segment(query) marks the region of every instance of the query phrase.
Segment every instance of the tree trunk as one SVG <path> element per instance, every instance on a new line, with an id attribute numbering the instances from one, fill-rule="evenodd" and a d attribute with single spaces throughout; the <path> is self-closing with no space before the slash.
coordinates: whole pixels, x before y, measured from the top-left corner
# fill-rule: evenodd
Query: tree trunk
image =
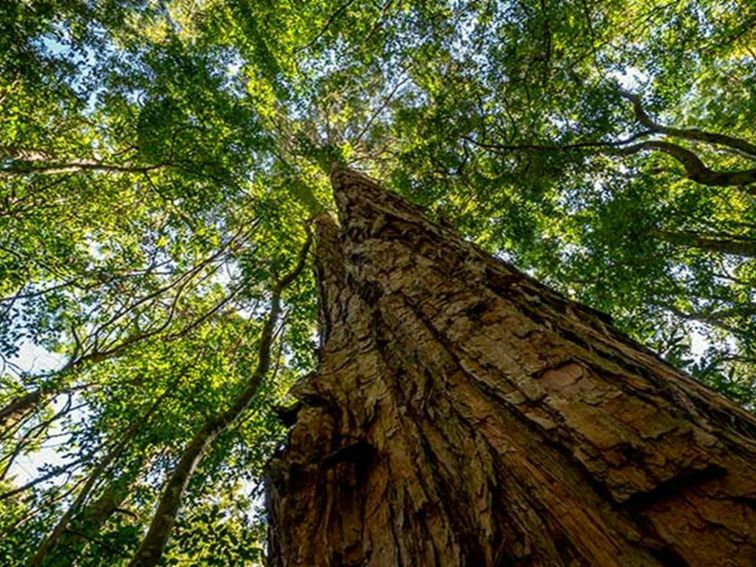
<path id="1" fill-rule="evenodd" d="M 301 401 L 287 446 L 268 468 L 269 558 L 271 566 L 418 566 L 589 565 L 593 566 L 678 565 L 756 565 L 756 419 L 613 330 L 602 315 L 562 297 L 424 217 L 420 211 L 353 171 L 337 170 L 332 177 L 341 227 L 324 218 L 319 219 L 317 265 L 321 302 L 322 347 L 319 370 L 296 386 L 293 393 Z"/>
<path id="2" fill-rule="evenodd" d="M 308 236 L 293 270 L 276 282 L 270 300 L 270 309 L 262 329 L 258 349 L 256 367 L 244 388 L 237 396 L 229 408 L 217 415 L 208 417 L 183 450 L 177 464 L 168 477 L 146 534 L 133 558 L 129 563 L 129 567 L 153 567 L 159 563 L 173 530 L 183 498 L 196 466 L 200 463 L 206 450 L 214 441 L 221 434 L 244 413 L 256 395 L 259 388 L 269 371 L 271 362 L 271 349 L 282 312 L 282 297 L 284 290 L 302 273 L 310 248 L 311 238 L 308 230 Z"/>
<path id="3" fill-rule="evenodd" d="M 66 532 L 71 522 L 80 511 L 98 482 L 123 452 L 127 437 L 101 458 L 93 469 L 80 491 L 67 510 L 61 516 L 51 531 L 41 543 L 28 563 L 28 567 L 40 567 L 46 564 L 49 565 L 50 553 L 58 544 L 61 538 Z"/>
<path id="4" fill-rule="evenodd" d="M 28 563 L 28 567 L 38 567 L 63 564 L 59 554 L 62 547 L 70 552 L 76 550 L 63 544 L 67 534 L 71 534 L 72 523 L 78 518 L 84 521 L 85 527 L 88 521 L 95 525 L 98 521 L 100 529 L 109 516 L 105 516 L 98 520 L 95 516 L 105 513 L 108 500 L 112 501 L 114 505 L 113 511 L 120 505 L 117 486 L 125 484 L 123 499 L 127 496 L 130 484 L 138 474 L 137 468 L 122 474 L 120 479 L 113 481 L 105 491 L 105 499 L 101 498 L 85 507 L 90 496 L 102 478 L 121 457 L 129 444 L 144 425 L 148 424 L 154 413 L 176 386 L 176 380 L 172 387 L 167 389 L 155 400 L 144 414 L 132 421 L 129 427 L 122 435 L 119 441 L 106 452 L 93 468 L 76 497 L 65 512 L 61 516 L 49 534 L 44 538 Z M 79 536 L 87 535 L 77 529 Z M 112 490 L 111 497 L 106 495 Z"/>
<path id="5" fill-rule="evenodd" d="M 140 467 L 134 467 L 120 477 L 110 482 L 99 497 L 85 507 L 81 512 L 61 533 L 47 553 L 42 565 L 74 565 L 85 547 L 92 543 L 98 546 L 107 546 L 107 542 L 100 537 L 100 533 L 105 525 L 118 511 L 131 492 L 137 474 L 141 472 Z"/>

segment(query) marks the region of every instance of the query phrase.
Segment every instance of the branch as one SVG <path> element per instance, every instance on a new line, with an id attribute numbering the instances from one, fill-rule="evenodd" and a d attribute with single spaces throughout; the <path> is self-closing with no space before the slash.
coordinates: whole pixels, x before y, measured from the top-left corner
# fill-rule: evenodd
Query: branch
<path id="1" fill-rule="evenodd" d="M 687 312 L 673 305 L 664 305 L 662 306 L 675 315 L 683 319 L 691 321 L 696 321 L 728 332 L 735 336 L 742 335 L 742 330 L 724 321 L 724 317 L 720 318 L 712 317 L 705 314 L 694 312 Z"/>
<path id="2" fill-rule="evenodd" d="M 656 151 L 664 153 L 672 157 L 684 168 L 686 177 L 700 184 L 708 186 L 747 186 L 756 183 L 756 168 L 746 170 L 726 171 L 716 171 L 708 168 L 694 152 L 673 143 L 659 140 L 647 140 L 629 145 L 634 140 L 649 135 L 647 130 L 623 140 L 603 142 L 586 142 L 564 145 L 545 145 L 533 144 L 509 145 L 480 142 L 467 136 L 462 138 L 480 147 L 500 152 L 517 151 L 532 151 L 563 152 L 592 150 L 599 153 L 624 156 L 631 155 L 644 151 Z M 756 194 L 756 189 L 749 189 L 750 193 Z"/>
<path id="3" fill-rule="evenodd" d="M 622 155 L 629 155 L 643 151 L 654 150 L 664 153 L 674 158 L 685 170 L 685 177 L 700 184 L 708 186 L 746 186 L 756 183 L 756 168 L 746 170 L 726 171 L 716 171 L 707 167 L 695 153 L 676 144 L 664 141 L 654 140 L 649 140 L 634 145 L 619 148 L 606 152 Z M 748 191 L 756 194 L 756 189 Z"/>
<path id="4" fill-rule="evenodd" d="M 77 173 L 85 171 L 129 173 L 143 173 L 167 167 L 173 164 L 167 162 L 146 166 L 124 165 L 109 164 L 94 160 L 85 160 L 66 163 L 55 163 L 28 165 L 29 164 L 12 164 L 4 167 L 0 167 L 0 178 L 6 178 L 24 176 L 34 174 L 49 175 L 69 173 Z"/>
<path id="5" fill-rule="evenodd" d="M 461 137 L 476 146 L 483 148 L 502 152 L 511 151 L 540 151 L 555 152 L 576 151 L 594 149 L 603 150 L 609 148 L 621 147 L 631 143 L 638 139 L 651 135 L 651 131 L 642 131 L 622 140 L 610 141 L 593 141 L 559 145 L 560 144 L 502 144 L 486 142 L 482 142 L 468 136 Z"/>
<path id="6" fill-rule="evenodd" d="M 85 459 L 82 457 L 64 465 L 58 466 L 51 469 L 51 471 L 36 478 L 21 486 L 12 489 L 0 494 L 0 501 L 7 499 L 32 488 L 37 485 L 67 472 L 72 468 L 81 464 Z"/>
<path id="7" fill-rule="evenodd" d="M 295 50 L 295 54 L 306 50 L 313 46 L 326 32 L 339 15 L 344 12 L 353 4 L 355 0 L 349 0 L 341 5 L 333 12 L 319 32 L 311 41 Z"/>
<path id="8" fill-rule="evenodd" d="M 639 96 L 622 89 L 619 90 L 620 94 L 631 102 L 634 108 L 635 116 L 639 123 L 653 132 L 679 138 L 695 141 L 705 142 L 711 144 L 720 145 L 736 149 L 752 158 L 756 158 L 756 145 L 745 140 L 723 134 L 705 131 L 698 129 L 691 129 L 677 128 L 665 126 L 653 120 L 643 108 L 641 100 Z"/>
<path id="9" fill-rule="evenodd" d="M 678 232 L 672 231 L 659 230 L 654 232 L 655 236 L 671 244 L 710 251 L 753 258 L 756 257 L 756 241 L 745 238 L 741 239 L 735 238 L 713 238 L 705 234 L 687 231 L 682 231 Z"/>

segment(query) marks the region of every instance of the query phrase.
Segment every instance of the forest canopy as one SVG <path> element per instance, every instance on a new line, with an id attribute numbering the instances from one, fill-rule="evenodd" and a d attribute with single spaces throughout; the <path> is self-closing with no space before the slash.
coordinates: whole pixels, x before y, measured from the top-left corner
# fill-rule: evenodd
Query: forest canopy
<path id="1" fill-rule="evenodd" d="M 365 172 L 477 244 L 574 300 L 610 315 L 616 327 L 704 383 L 752 411 L 756 405 L 756 6 L 747 1 L 529 0 L 332 1 L 170 0 L 11 0 L 0 3 L 0 380 L 0 562 L 4 565 L 126 565 L 139 548 L 169 479 L 188 483 L 161 564 L 256 565 L 262 558 L 261 472 L 285 436 L 289 388 L 315 368 L 318 353 L 317 294 L 310 267 L 312 218 L 334 208 L 327 174 L 334 162 Z M 198 467 L 178 480 L 185 451 L 197 444 Z"/>

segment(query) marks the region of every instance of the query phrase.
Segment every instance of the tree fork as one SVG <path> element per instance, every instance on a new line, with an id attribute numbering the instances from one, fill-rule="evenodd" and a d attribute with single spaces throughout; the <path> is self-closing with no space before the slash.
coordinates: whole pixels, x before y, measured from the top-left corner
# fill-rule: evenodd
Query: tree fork
<path id="1" fill-rule="evenodd" d="M 292 390 L 301 403 L 286 447 L 268 468 L 269 564 L 274 567 L 333 566 L 666 565 L 756 565 L 756 419 L 610 327 L 602 315 L 566 299 L 424 217 L 422 212 L 355 171 L 335 170 L 332 179 L 341 227 L 324 219 L 319 222 L 316 265 L 320 291 L 321 353 L 319 369 Z"/>

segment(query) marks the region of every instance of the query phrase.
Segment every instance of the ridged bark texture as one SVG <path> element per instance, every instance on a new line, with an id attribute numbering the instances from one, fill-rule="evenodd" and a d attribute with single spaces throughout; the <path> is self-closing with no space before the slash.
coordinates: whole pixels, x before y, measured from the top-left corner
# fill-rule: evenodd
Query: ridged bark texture
<path id="1" fill-rule="evenodd" d="M 341 227 L 326 218 L 319 219 L 317 260 L 323 341 L 319 369 L 293 389 L 301 404 L 286 447 L 271 463 L 268 474 L 269 562 L 274 567 L 315 566 L 517 566 L 756 565 L 756 420 L 611 328 L 605 316 L 568 300 L 422 216 L 422 212 L 355 171 L 337 170 L 332 177 Z"/>

